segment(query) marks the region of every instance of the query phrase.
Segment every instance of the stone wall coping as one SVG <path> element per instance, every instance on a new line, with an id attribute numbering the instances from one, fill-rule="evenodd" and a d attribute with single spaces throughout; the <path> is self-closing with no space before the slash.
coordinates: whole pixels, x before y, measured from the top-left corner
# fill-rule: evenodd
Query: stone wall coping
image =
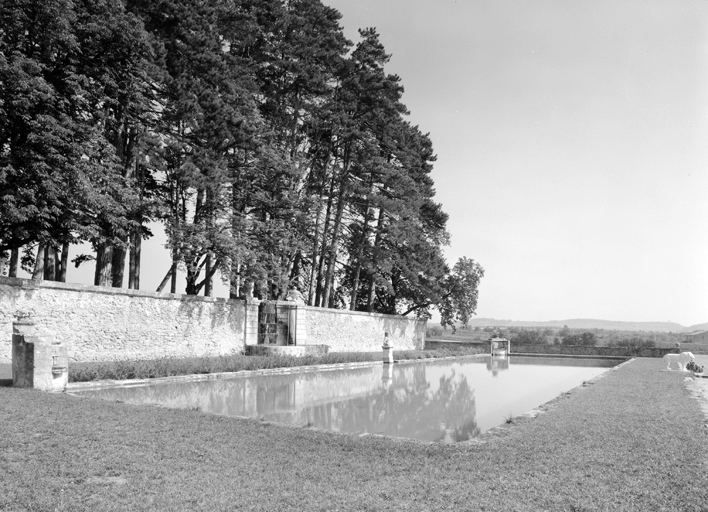
<path id="1" fill-rule="evenodd" d="M 235 299 L 216 297 L 208 297 L 174 293 L 161 293 L 149 291 L 107 287 L 54 281 L 6 277 L 0 276 L 0 285 L 6 285 L 26 289 L 44 288 L 103 294 L 153 298 L 164 300 L 171 300 L 231 303 L 246 302 L 246 299 Z M 407 316 L 318 307 L 292 301 L 275 301 L 277 305 L 296 306 L 300 309 L 315 312 L 319 314 L 333 314 L 340 315 L 344 314 L 374 318 L 380 318 L 397 319 L 425 323 L 425 320 Z M 252 304 L 259 304 L 263 301 L 257 300 L 247 301 Z"/>
<path id="2" fill-rule="evenodd" d="M 330 308 L 325 308 L 300 304 L 299 306 L 303 309 L 319 313 L 340 314 L 345 314 L 343 313 L 359 316 L 364 316 L 378 318 L 382 318 L 395 319 L 425 323 L 425 320 L 407 316 L 378 313 L 365 312 Z"/>
<path id="3" fill-rule="evenodd" d="M 244 302 L 244 299 L 235 299 L 215 297 L 210 297 L 182 294 L 163 293 L 141 290 L 135 290 L 131 289 L 106 287 L 73 283 L 67 283 L 55 281 L 26 279 L 22 278 L 13 278 L 0 276 L 0 285 L 4 285 L 16 287 L 24 289 L 35 289 L 39 288 L 65 290 L 80 292 L 95 293 L 109 295 L 119 295 L 133 297 L 142 297 L 168 300 L 225 303 L 231 303 Z"/>

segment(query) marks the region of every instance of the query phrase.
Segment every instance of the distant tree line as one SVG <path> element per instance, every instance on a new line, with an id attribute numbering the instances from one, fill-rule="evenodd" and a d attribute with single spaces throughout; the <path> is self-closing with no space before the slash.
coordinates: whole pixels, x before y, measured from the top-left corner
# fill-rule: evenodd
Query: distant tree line
<path id="1" fill-rule="evenodd" d="M 512 341 L 512 345 L 516 343 L 525 344 L 545 344 L 599 346 L 646 347 L 675 347 L 676 343 L 683 344 L 685 340 L 685 334 L 670 332 L 628 331 L 610 330 L 596 328 L 592 329 L 545 327 L 505 327 L 487 326 L 485 327 L 474 327 L 467 335 L 462 331 L 457 331 L 459 337 L 479 342 L 486 341 L 495 333 Z M 442 331 L 438 332 L 430 332 L 431 337 L 442 335 Z"/>
<path id="2" fill-rule="evenodd" d="M 186 272 L 186 293 L 210 295 L 217 270 L 229 282 L 232 296 L 238 296 L 246 280 L 253 283 L 258 298 L 283 298 L 289 288 L 298 287 L 310 305 L 425 316 L 436 306 L 441 312 L 443 325 L 465 324 L 476 309 L 482 267 L 472 259 L 462 258 L 450 269 L 441 251 L 448 242 L 447 216 L 434 200 L 433 165 L 435 158 L 430 137 L 407 121 L 400 77 L 384 72 L 388 57 L 375 29 L 359 30 L 360 40 L 355 46 L 343 36 L 339 13 L 317 0 L 121 0 L 22 0 L 0 3 L 0 257 L 9 258 L 10 276 L 22 266 L 36 278 L 65 281 L 71 243 L 90 242 L 95 253 L 73 257 L 73 264 L 96 259 L 95 285 L 121 287 L 140 288 L 141 242 L 151 236 L 150 223 L 163 223 L 172 261 L 159 288 L 175 291 L 178 266 Z"/>

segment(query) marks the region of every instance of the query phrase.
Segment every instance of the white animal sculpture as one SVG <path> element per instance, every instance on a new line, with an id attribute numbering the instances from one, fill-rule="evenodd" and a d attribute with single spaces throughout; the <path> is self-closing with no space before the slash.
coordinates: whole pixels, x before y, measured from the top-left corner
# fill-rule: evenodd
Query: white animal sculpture
<path id="1" fill-rule="evenodd" d="M 680 371 L 686 371 L 686 366 L 690 361 L 694 360 L 694 355 L 690 352 L 683 352 L 679 354 L 666 354 L 663 358 L 667 363 L 667 370 L 671 370 L 671 364 L 675 362 L 679 364 Z"/>

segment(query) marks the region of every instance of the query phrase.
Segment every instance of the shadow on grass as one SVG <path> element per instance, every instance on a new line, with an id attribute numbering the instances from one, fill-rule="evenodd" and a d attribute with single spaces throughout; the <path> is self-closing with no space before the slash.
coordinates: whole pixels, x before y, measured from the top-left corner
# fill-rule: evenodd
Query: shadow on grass
<path id="1" fill-rule="evenodd" d="M 13 382 L 12 379 L 0 379 L 0 387 L 12 387 Z"/>

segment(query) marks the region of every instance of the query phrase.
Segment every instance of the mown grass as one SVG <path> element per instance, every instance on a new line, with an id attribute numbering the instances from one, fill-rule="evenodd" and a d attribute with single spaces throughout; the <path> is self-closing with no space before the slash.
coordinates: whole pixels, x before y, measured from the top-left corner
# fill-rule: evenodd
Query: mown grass
<path id="1" fill-rule="evenodd" d="M 589 385 L 565 394 L 536 419 L 518 420 L 481 444 L 459 445 L 424 444 L 383 438 L 342 435 L 305 428 L 282 427 L 258 421 L 215 416 L 194 411 L 135 405 L 0 387 L 0 459 L 3 471 L 0 481 L 0 511 L 27 511 L 277 510 L 322 511 L 397 510 L 491 510 L 495 511 L 582 510 L 707 510 L 708 500 L 708 439 L 698 404 L 685 391 L 681 372 L 662 372 L 662 360 L 639 359 Z"/>
<path id="2" fill-rule="evenodd" d="M 298 357 L 277 355 L 267 356 L 247 356 L 235 354 L 212 357 L 173 358 L 169 357 L 146 360 L 128 360 L 94 363 L 70 363 L 69 368 L 69 382 L 85 382 L 97 380 L 114 380 L 145 379 L 183 375 L 246 371 L 328 364 L 346 363 L 381 360 L 381 353 L 355 352 L 333 353 L 322 356 L 312 356 Z M 397 360 L 433 358 L 466 355 L 478 353 L 478 349 L 473 348 L 394 351 Z"/>

